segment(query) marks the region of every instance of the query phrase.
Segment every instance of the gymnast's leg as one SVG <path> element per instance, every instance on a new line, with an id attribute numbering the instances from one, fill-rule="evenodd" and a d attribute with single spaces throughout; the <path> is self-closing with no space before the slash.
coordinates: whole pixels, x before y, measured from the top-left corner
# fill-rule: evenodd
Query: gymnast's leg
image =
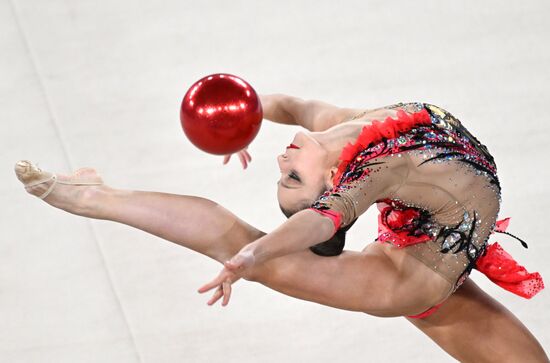
<path id="1" fill-rule="evenodd" d="M 132 226 L 210 257 L 220 262 L 224 262 L 235 254 L 244 246 L 265 234 L 249 225 L 218 204 L 204 198 L 155 192 L 134 191 L 114 189 L 104 184 L 95 170 L 90 168 L 82 168 L 70 176 L 57 174 L 58 182 L 44 200 L 48 204 L 73 214 L 94 219 L 110 220 Z M 28 161 L 21 161 L 16 164 L 15 171 L 18 177 L 26 186 L 27 191 L 31 194 L 38 196 L 42 195 L 50 189 L 54 181 L 49 179 L 53 174 L 41 170 Z M 64 183 L 78 183 L 86 181 L 102 182 L 98 185 L 68 185 Z M 44 182 L 29 187 L 29 185 L 43 180 Z"/>
<path id="2" fill-rule="evenodd" d="M 118 190 L 106 188 L 93 195 L 89 195 L 89 203 L 94 205 L 90 217 L 118 222 L 137 228 L 207 256 L 222 263 L 230 258 L 235 254 L 245 245 L 259 238 L 265 234 L 246 223 L 217 203 L 198 197 L 155 192 Z"/>
<path id="3" fill-rule="evenodd" d="M 540 344 L 524 325 L 508 310 L 482 290 L 472 281 L 468 279 L 440 308 L 435 314 L 423 319 L 407 319 L 433 340 L 448 353 L 462 362 L 549 362 L 548 358 Z"/>

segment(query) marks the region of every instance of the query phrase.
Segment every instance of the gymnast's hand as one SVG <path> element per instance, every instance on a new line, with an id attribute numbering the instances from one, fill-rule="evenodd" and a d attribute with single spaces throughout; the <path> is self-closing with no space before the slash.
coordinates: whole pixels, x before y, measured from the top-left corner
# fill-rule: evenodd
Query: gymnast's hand
<path id="1" fill-rule="evenodd" d="M 236 153 L 238 156 L 243 167 L 243 169 L 247 169 L 248 164 L 251 160 L 251 157 L 247 150 L 247 148 L 246 148 Z M 224 165 L 228 163 L 232 155 L 231 153 L 230 155 L 226 155 L 225 154 L 223 163 Z"/>
<path id="2" fill-rule="evenodd" d="M 212 305 L 218 301 L 219 299 L 223 297 L 222 306 L 226 306 L 228 303 L 231 296 L 232 289 L 231 285 L 238 280 L 245 274 L 246 270 L 253 266 L 255 261 L 253 252 L 245 247 L 236 255 L 224 263 L 224 267 L 220 273 L 215 279 L 203 286 L 197 291 L 200 293 L 204 293 L 217 287 L 215 292 L 207 304 Z"/>

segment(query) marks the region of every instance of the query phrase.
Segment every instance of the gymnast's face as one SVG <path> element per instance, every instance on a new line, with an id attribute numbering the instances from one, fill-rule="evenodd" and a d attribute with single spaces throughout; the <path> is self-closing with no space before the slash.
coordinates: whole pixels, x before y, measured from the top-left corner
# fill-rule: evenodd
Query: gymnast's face
<path id="1" fill-rule="evenodd" d="M 283 154 L 278 156 L 278 162 L 281 173 L 281 179 L 278 181 L 277 196 L 281 208 L 289 212 L 294 213 L 302 209 L 309 207 L 327 188 L 326 186 L 330 183 L 330 167 L 327 163 L 327 152 L 312 136 L 302 132 L 299 132 Z"/>

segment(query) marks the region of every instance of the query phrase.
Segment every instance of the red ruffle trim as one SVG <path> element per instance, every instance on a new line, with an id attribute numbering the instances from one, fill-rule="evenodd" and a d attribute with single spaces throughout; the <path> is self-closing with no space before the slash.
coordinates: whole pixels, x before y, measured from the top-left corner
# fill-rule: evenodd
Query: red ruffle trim
<path id="1" fill-rule="evenodd" d="M 333 179 L 334 185 L 338 185 L 340 180 L 348 165 L 359 152 L 366 148 L 371 144 L 375 144 L 385 139 L 392 139 L 397 137 L 401 134 L 405 133 L 420 125 L 432 124 L 430 118 L 428 111 L 424 109 L 418 112 L 410 114 L 400 110 L 397 113 L 397 118 L 393 120 L 390 116 L 383 122 L 375 120 L 369 125 L 364 126 L 360 134 L 354 144 L 348 143 L 342 151 L 339 159 L 341 160 L 336 174 Z"/>
<path id="2" fill-rule="evenodd" d="M 498 232 L 506 232 L 506 230 L 508 227 L 510 222 L 510 218 L 508 217 L 502 220 L 496 221 L 494 230 Z"/>
<path id="3" fill-rule="evenodd" d="M 542 277 L 538 272 L 530 273 L 524 267 L 520 265 L 497 243 L 493 243 L 487 247 L 485 254 L 478 258 L 475 268 L 484 274 L 494 283 L 506 290 L 525 298 L 531 298 L 544 288 L 544 283 Z"/>
<path id="4" fill-rule="evenodd" d="M 525 298 L 531 298 L 544 288 L 544 283 L 542 277 L 538 272 L 530 273 L 524 267 L 520 265 L 496 242 L 488 246 L 484 254 L 477 259 L 476 264 L 476 269 L 484 274 L 494 283 L 508 291 Z M 495 231 L 502 232 L 506 232 L 511 218 L 506 218 L 496 222 Z"/>

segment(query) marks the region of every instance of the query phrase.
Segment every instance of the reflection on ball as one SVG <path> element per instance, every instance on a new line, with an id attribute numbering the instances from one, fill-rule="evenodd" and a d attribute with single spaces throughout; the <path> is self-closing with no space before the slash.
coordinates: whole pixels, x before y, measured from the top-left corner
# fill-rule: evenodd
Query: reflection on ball
<path id="1" fill-rule="evenodd" d="M 260 128 L 263 114 L 261 104 L 258 96 L 254 89 L 246 82 L 240 78 L 229 74 L 212 74 L 201 79 L 192 85 L 185 95 L 181 104 L 180 117 L 182 127 L 189 140 L 198 148 L 209 153 L 221 155 L 227 155 L 241 150 L 250 144 L 257 134 Z"/>

